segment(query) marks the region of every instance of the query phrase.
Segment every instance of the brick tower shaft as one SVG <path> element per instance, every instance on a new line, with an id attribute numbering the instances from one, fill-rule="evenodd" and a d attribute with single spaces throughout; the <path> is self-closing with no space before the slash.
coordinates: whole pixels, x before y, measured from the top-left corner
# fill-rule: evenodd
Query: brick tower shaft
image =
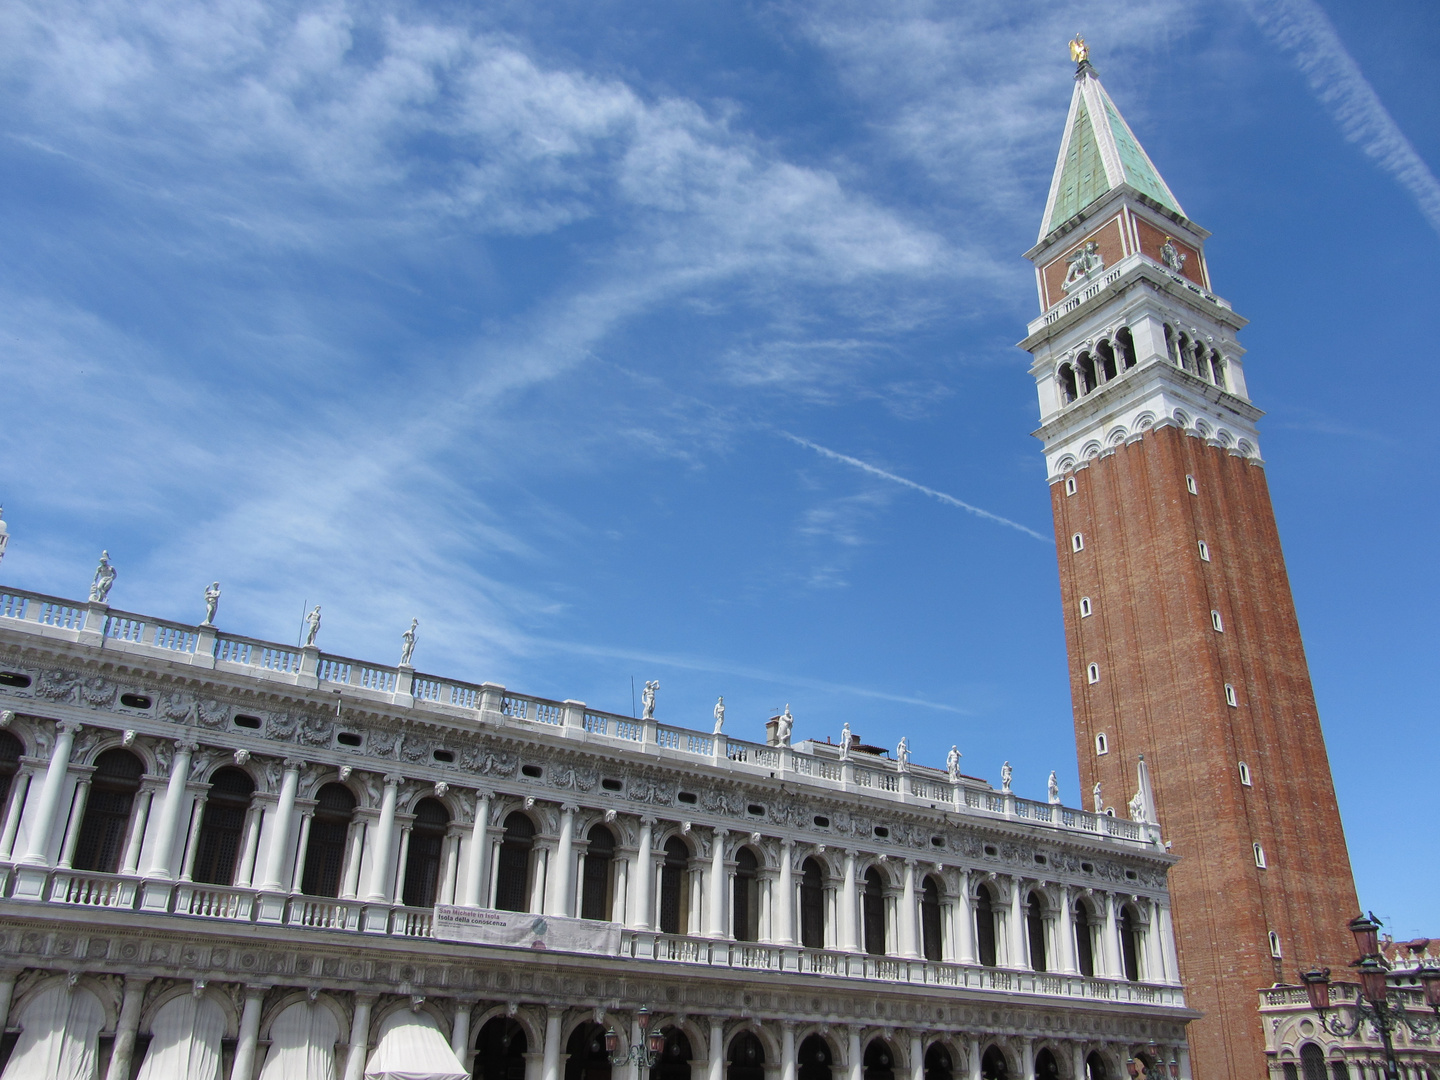
<path id="1" fill-rule="evenodd" d="M 1207 1014 L 1189 1029 L 1196 1080 L 1263 1076 L 1266 1068 L 1256 991 L 1316 963 L 1342 969 L 1352 956 L 1346 926 L 1358 906 L 1331 775 L 1258 444 L 1259 411 L 1248 401 L 1236 334 L 1245 322 L 1211 291 L 1203 246 L 1208 233 L 1189 221 L 1085 61 L 1081 63 L 1040 241 L 1032 252 L 1043 311 L 1022 346 L 1033 354 L 1054 514 L 1080 776 L 1116 814 L 1128 814 L 1140 754 L 1149 764 L 1158 818 L 1181 861 L 1171 875 L 1176 936 L 1188 1003 Z"/>

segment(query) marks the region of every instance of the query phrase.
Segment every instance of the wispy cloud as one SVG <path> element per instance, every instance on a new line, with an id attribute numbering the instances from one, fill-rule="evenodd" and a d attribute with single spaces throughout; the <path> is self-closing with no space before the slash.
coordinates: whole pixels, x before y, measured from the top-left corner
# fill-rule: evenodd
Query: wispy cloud
<path id="1" fill-rule="evenodd" d="M 1331 20 L 1315 0 L 1240 0 L 1273 43 L 1291 55 L 1304 74 L 1313 93 L 1332 114 L 1346 139 L 1356 144 L 1414 198 L 1424 218 L 1440 234 L 1440 183 L 1394 120 L 1340 38 Z"/>
<path id="2" fill-rule="evenodd" d="M 808 448 L 829 459 L 849 465 L 869 474 L 919 492 L 946 504 L 958 508 L 976 516 L 1019 531 L 1044 543 L 1051 543 L 1053 539 L 1017 522 L 978 507 L 950 495 L 887 471 L 854 457 L 837 452 L 788 432 L 781 431 L 781 435 L 798 445 Z"/>

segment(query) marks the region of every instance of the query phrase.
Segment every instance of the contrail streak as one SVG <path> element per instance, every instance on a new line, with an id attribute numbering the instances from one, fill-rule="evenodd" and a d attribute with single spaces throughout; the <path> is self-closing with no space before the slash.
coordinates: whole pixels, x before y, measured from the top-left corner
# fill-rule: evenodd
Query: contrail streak
<path id="1" fill-rule="evenodd" d="M 1440 234 L 1440 183 L 1391 116 L 1341 40 L 1331 20 L 1314 0 L 1241 0 L 1262 30 L 1276 45 L 1292 55 L 1316 97 L 1328 108 L 1346 139 L 1357 145 L 1385 171 L 1391 174 L 1416 201 L 1424 218 Z"/>
<path id="2" fill-rule="evenodd" d="M 1052 543 L 1053 539 L 1021 524 L 965 502 L 955 497 L 886 471 L 856 458 L 829 449 L 788 432 L 779 432 L 786 438 L 799 445 L 809 448 L 827 458 L 850 465 L 865 472 L 919 492 L 982 518 L 1013 528 L 1047 544 Z"/>

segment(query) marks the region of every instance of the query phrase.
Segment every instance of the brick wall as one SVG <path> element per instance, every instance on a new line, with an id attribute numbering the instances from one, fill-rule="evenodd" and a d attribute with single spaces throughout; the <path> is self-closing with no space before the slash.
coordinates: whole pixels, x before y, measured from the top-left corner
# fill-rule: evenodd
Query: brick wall
<path id="1" fill-rule="evenodd" d="M 1073 496 L 1062 482 L 1051 485 L 1080 770 L 1086 793 L 1099 780 L 1107 804 L 1123 816 L 1136 786 L 1136 757 L 1143 753 L 1150 764 L 1161 826 L 1181 860 L 1171 875 L 1177 942 L 1189 1003 L 1207 1014 L 1189 1028 L 1196 1080 L 1265 1076 L 1264 1045 L 1254 992 L 1318 962 L 1340 970 L 1354 957 L 1346 924 L 1359 910 L 1326 753 L 1263 468 L 1168 424 L 1076 470 Z M 1268 932 L 1279 933 L 1283 959 L 1271 958 Z M 1257 868 L 1252 845 L 1261 843 L 1268 868 Z M 1110 752 L 1097 756 L 1096 735 L 1107 737 Z M 1249 766 L 1253 786 L 1241 784 L 1241 761 Z M 1081 618 L 1080 598 L 1089 596 L 1093 614 Z M 1225 684 L 1234 686 L 1237 706 L 1226 704 Z M 1087 681 L 1089 664 L 1099 664 L 1099 682 Z M 1075 532 L 1085 538 L 1082 552 L 1071 550 Z M 1209 546 L 1210 562 L 1200 557 L 1201 540 Z M 1223 631 L 1215 630 L 1211 614 L 1218 611 Z"/>

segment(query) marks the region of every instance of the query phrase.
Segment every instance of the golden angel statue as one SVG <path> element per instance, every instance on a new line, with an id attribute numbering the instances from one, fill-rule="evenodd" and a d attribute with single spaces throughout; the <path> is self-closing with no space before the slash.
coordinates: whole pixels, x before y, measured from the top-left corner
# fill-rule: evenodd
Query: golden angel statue
<path id="1" fill-rule="evenodd" d="M 1070 53 L 1073 61 L 1079 64 L 1087 61 L 1089 51 L 1088 46 L 1081 35 L 1077 34 L 1069 43 Z"/>

